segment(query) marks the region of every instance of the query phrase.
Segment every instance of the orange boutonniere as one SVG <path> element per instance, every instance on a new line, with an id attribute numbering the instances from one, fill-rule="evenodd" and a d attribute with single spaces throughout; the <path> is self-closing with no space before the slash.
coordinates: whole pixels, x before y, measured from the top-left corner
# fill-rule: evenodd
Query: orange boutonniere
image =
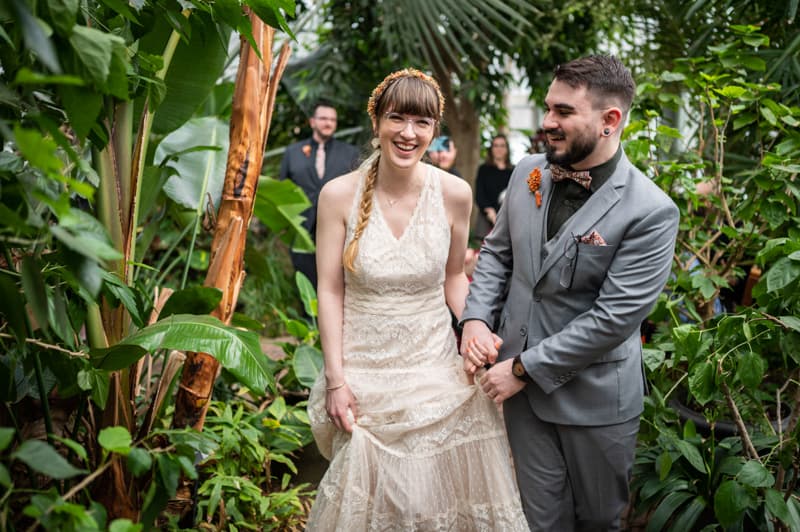
<path id="1" fill-rule="evenodd" d="M 534 195 L 537 208 L 541 207 L 542 201 L 542 197 L 541 193 L 539 189 L 541 182 L 541 170 L 537 167 L 531 171 L 527 180 L 528 185 L 530 190 Z"/>
<path id="2" fill-rule="evenodd" d="M 306 157 L 310 157 L 311 152 L 312 148 L 310 144 L 307 144 L 302 147 L 302 151 Z"/>

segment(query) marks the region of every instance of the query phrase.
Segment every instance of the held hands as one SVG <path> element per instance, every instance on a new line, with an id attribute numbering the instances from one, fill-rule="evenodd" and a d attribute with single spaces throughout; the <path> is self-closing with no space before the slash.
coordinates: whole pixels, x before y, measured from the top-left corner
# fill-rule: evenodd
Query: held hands
<path id="1" fill-rule="evenodd" d="M 502 344 L 502 339 L 492 332 L 485 323 L 479 320 L 469 320 L 464 325 L 462 333 L 461 352 L 463 359 L 463 366 L 466 373 L 470 376 L 474 376 L 477 370 L 487 364 L 493 364 L 497 358 L 499 348 Z"/>
<path id="2" fill-rule="evenodd" d="M 512 370 L 513 359 L 507 359 L 495 365 L 486 372 L 480 379 L 480 385 L 489 398 L 499 405 L 505 400 L 514 395 L 524 388 L 526 383 L 522 380 L 513 375 Z"/>
<path id="3" fill-rule="evenodd" d="M 352 433 L 354 425 L 358 416 L 358 409 L 356 400 L 352 392 L 347 384 L 345 382 L 340 386 L 334 386 L 326 390 L 326 410 L 331 421 L 335 425 L 337 429 Z"/>

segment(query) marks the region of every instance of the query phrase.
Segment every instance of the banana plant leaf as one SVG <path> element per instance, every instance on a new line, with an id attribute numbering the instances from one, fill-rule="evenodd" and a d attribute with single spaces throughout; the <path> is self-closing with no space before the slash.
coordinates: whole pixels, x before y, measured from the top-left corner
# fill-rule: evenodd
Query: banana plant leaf
<path id="1" fill-rule="evenodd" d="M 157 164 L 162 164 L 168 158 L 165 164 L 173 168 L 177 174 L 170 177 L 164 186 L 164 192 L 175 202 L 188 209 L 197 210 L 199 205 L 206 206 L 209 195 L 214 206 L 218 209 L 225 176 L 227 154 L 229 149 L 229 125 L 215 117 L 204 117 L 191 120 L 164 138 L 156 149 L 155 160 Z"/>
<path id="2" fill-rule="evenodd" d="M 262 351 L 256 334 L 250 331 L 243 331 L 226 326 L 219 320 L 213 317 L 187 314 L 176 314 L 168 317 L 140 330 L 126 338 L 118 344 L 107 349 L 92 351 L 93 365 L 98 368 L 109 369 L 128 366 L 146 353 L 164 349 L 207 353 L 217 359 L 220 364 L 253 392 L 260 394 L 269 387 L 274 387 L 274 380 L 268 361 Z M 130 349 L 135 346 L 141 349 Z"/>

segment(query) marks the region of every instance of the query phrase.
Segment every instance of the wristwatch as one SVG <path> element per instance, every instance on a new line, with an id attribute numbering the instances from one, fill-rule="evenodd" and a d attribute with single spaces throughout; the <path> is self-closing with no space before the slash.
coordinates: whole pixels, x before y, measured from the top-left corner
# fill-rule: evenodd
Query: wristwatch
<path id="1" fill-rule="evenodd" d="M 514 376 L 527 383 L 533 382 L 533 380 L 526 370 L 521 360 L 521 354 L 514 357 L 512 364 L 512 373 Z"/>

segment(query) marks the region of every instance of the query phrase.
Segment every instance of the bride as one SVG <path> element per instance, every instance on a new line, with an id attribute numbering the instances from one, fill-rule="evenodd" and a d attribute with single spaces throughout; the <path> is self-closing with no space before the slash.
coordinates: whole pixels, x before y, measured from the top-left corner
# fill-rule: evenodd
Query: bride
<path id="1" fill-rule="evenodd" d="M 328 182 L 320 193 L 318 212 L 317 249 L 319 320 L 325 366 L 310 394 L 308 411 L 317 445 L 331 463 L 320 484 L 308 521 L 308 531 L 528 530 L 515 484 L 505 431 L 497 408 L 463 372 L 448 307 L 459 317 L 463 309 L 468 283 L 463 270 L 472 195 L 467 182 L 420 161 L 438 130 L 445 103 L 435 79 L 411 68 L 388 75 L 373 91 L 367 107 L 373 126 L 375 151 L 358 170 Z"/>

